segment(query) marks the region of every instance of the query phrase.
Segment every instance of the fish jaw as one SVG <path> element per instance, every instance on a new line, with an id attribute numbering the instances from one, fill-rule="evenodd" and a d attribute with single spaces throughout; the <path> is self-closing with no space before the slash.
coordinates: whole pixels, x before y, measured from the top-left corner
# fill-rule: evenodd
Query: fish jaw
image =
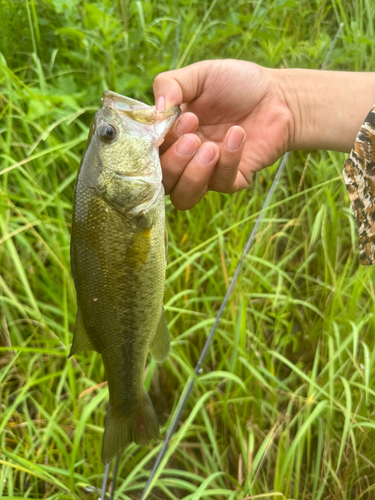
<path id="1" fill-rule="evenodd" d="M 162 111 L 158 111 L 155 106 L 149 106 L 141 102 L 121 95 L 111 91 L 105 91 L 102 96 L 102 109 L 107 106 L 116 112 L 122 118 L 123 122 L 129 124 L 129 122 L 126 118 L 130 119 L 134 127 L 140 123 L 144 127 L 137 127 L 144 132 L 148 132 L 153 138 L 154 146 L 159 147 L 181 113 L 180 106 L 175 106 L 168 110 Z"/>

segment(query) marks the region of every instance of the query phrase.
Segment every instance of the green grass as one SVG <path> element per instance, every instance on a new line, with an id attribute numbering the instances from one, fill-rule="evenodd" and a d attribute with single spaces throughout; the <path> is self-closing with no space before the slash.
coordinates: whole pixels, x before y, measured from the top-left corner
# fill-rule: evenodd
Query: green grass
<path id="1" fill-rule="evenodd" d="M 88 353 L 67 361 L 75 314 L 75 293 L 70 271 L 69 250 L 73 187 L 92 115 L 99 106 L 102 90 L 110 89 L 152 104 L 152 80 L 159 72 L 209 58 L 242 58 L 272 67 L 320 67 L 341 19 L 346 24 L 326 69 L 372 70 L 375 61 L 374 6 L 370 0 L 342 1 L 257 0 L 252 2 L 225 1 L 157 1 L 0 0 L 0 285 L 1 295 L 0 326 L 2 345 L 9 338 L 12 346 L 0 348 L 0 498 L 96 499 L 103 475 L 100 453 L 107 394 L 100 355 Z M 341 172 L 345 155 L 328 152 L 293 153 L 256 238 L 206 360 L 203 374 L 196 383 L 150 499 L 372 500 L 375 496 L 374 405 L 375 346 L 374 269 L 358 267 L 357 237 Z M 161 367 L 151 361 L 146 370 L 146 383 L 161 421 L 161 440 L 147 447 L 129 446 L 121 458 L 115 499 L 139 499 L 177 403 L 196 362 L 242 250 L 277 170 L 274 166 L 258 175 L 251 189 L 232 196 L 209 193 L 198 206 L 186 213 L 177 212 L 167 200 L 169 256 L 164 304 L 172 338 L 171 354 Z"/>

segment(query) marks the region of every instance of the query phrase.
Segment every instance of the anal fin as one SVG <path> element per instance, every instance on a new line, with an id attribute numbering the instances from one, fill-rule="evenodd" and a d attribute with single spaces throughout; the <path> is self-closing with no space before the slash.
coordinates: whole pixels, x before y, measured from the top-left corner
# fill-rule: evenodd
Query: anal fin
<path id="1" fill-rule="evenodd" d="M 76 317 L 76 321 L 73 332 L 73 341 L 70 352 L 68 358 L 82 351 L 89 350 L 93 350 L 98 351 L 93 345 L 87 334 L 86 330 L 83 323 L 82 315 L 79 308 L 78 308 Z"/>
<path id="2" fill-rule="evenodd" d="M 156 362 L 161 362 L 165 360 L 168 356 L 170 348 L 170 339 L 169 332 L 166 320 L 164 314 L 164 307 L 162 311 L 158 326 L 155 333 L 154 337 L 150 345 L 150 352 L 152 356 Z"/>

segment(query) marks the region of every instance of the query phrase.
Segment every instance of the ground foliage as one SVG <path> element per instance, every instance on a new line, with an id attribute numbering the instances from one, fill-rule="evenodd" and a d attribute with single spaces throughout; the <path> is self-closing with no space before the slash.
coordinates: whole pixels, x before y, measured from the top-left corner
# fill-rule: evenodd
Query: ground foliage
<path id="1" fill-rule="evenodd" d="M 93 112 L 98 108 L 102 91 L 108 88 L 152 104 L 152 81 L 159 72 L 209 58 L 241 58 L 272 67 L 319 68 L 341 20 L 345 25 L 327 69 L 368 70 L 374 67 L 374 4 L 369 0 L 353 2 L 336 0 L 169 1 L 0 0 L 0 240 L 1 338 L 0 377 L 0 494 L 1 498 L 97 499 L 103 473 L 100 452 L 107 393 L 103 368 L 98 354 L 86 353 L 66 361 L 75 314 L 75 294 L 68 261 L 74 181 Z M 375 335 L 373 268 L 359 268 L 356 233 L 341 173 L 344 155 L 330 152 L 293 153 L 236 287 L 169 451 L 168 459 L 149 498 L 222 499 L 370 500 L 375 497 L 374 392 Z M 210 193 L 190 212 L 177 212 L 167 200 L 169 251 L 165 303 L 172 339 L 171 357 L 160 367 L 151 361 L 146 370 L 146 383 L 159 415 L 163 439 L 171 414 L 196 362 L 237 261 L 276 171 L 276 165 L 258 175 L 251 189 L 233 196 Z M 130 446 L 122 455 L 115 499 L 138 499 L 162 440 L 147 447 Z"/>

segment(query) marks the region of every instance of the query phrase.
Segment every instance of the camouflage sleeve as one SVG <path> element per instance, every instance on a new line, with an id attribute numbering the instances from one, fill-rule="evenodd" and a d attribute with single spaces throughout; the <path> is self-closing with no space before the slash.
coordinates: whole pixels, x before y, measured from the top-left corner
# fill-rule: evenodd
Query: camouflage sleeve
<path id="1" fill-rule="evenodd" d="M 359 239 L 359 262 L 363 265 L 368 265 L 375 264 L 375 105 L 367 116 L 357 136 L 352 150 L 349 157 L 345 162 L 343 171 L 344 179 L 348 192 L 355 218 Z"/>

